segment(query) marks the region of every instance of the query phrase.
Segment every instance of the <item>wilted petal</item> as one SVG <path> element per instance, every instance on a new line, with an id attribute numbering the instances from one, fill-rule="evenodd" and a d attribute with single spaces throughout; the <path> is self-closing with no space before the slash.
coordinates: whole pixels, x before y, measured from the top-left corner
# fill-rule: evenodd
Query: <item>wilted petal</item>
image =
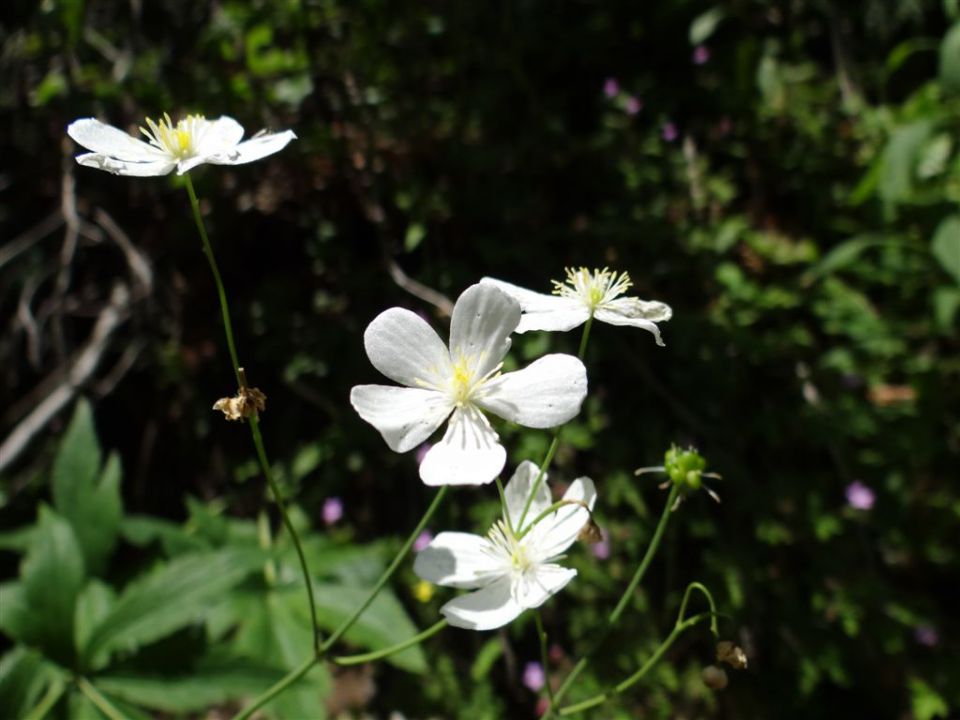
<path id="1" fill-rule="evenodd" d="M 536 546 L 539 557 L 545 560 L 556 557 L 566 551 L 576 540 L 581 530 L 591 518 L 587 508 L 592 510 L 596 500 L 596 488 L 591 478 L 583 477 L 573 481 L 562 500 L 575 501 L 587 505 L 573 504 L 563 505 L 553 514 L 542 521 L 531 534 L 537 533 L 537 537 L 531 543 Z"/>
<path id="2" fill-rule="evenodd" d="M 414 448 L 428 438 L 451 412 L 452 406 L 446 396 L 432 390 L 376 385 L 362 385 L 352 388 L 350 399 L 351 403 L 360 416 L 379 431 L 390 448 L 397 452 L 405 452 Z"/>
<path id="3" fill-rule="evenodd" d="M 440 611 L 452 626 L 476 630 L 490 630 L 504 626 L 517 617 L 524 609 L 512 598 L 510 578 L 504 577 L 489 585 L 465 595 L 453 599 L 441 607 Z"/>
<path id="4" fill-rule="evenodd" d="M 577 575 L 577 571 L 554 564 L 547 563 L 538 565 L 522 575 L 512 585 L 511 592 L 514 602 L 522 608 L 527 609 L 539 607 L 551 596 L 559 591 Z"/>
<path id="5" fill-rule="evenodd" d="M 412 387 L 437 384 L 448 378 L 451 372 L 449 354 L 444 343 L 428 323 L 411 311 L 400 308 L 391 308 L 378 315 L 369 325 L 364 334 L 364 344 L 368 356 L 375 368 L 394 381 Z"/>
<path id="6" fill-rule="evenodd" d="M 489 583 L 491 576 L 501 575 L 502 565 L 490 551 L 488 541 L 483 537 L 467 533 L 451 532 L 442 532 L 430 544 L 417 555 L 414 564 L 414 571 L 420 578 L 436 584 L 461 588 L 475 588 Z"/>
<path id="7" fill-rule="evenodd" d="M 663 347 L 664 343 L 661 338 L 659 329 L 655 323 L 669 320 L 672 316 L 672 309 L 664 303 L 656 301 L 644 301 L 637 298 L 626 297 L 616 299 L 605 304 L 596 310 L 595 315 L 596 320 L 614 325 L 639 327 L 653 333 L 657 344 Z"/>
<path id="8" fill-rule="evenodd" d="M 163 158 L 147 162 L 124 161 L 98 153 L 88 153 L 77 156 L 76 160 L 80 165 L 100 169 L 118 175 L 146 177 L 151 176 L 159 176 L 167 174 L 176 167 L 176 162 L 167 158 Z"/>
<path id="9" fill-rule="evenodd" d="M 549 294 L 538 293 L 503 281 L 491 278 L 483 278 L 480 283 L 498 288 L 519 302 L 523 314 L 515 332 L 522 334 L 528 331 L 567 331 L 584 323 L 589 317 L 589 310 L 584 304 L 576 299 Z"/>
<path id="10" fill-rule="evenodd" d="M 541 358 L 522 370 L 505 374 L 491 380 L 483 386 L 483 395 L 476 401 L 478 405 L 495 414 L 524 426 L 536 428 L 548 428 L 560 425 L 577 415 L 587 392 L 586 370 L 582 362 L 574 356 L 563 354 L 550 354 Z"/>
<path id="11" fill-rule="evenodd" d="M 92 118 L 77 119 L 67 127 L 67 133 L 75 141 L 86 149 L 93 151 L 93 155 L 106 156 L 129 163 L 154 163 L 163 158 L 168 158 L 167 154 L 147 143 L 133 137 L 119 129 Z M 101 167 L 93 162 L 83 163 L 93 167 Z M 89 155 L 81 155 L 76 159 L 89 158 Z"/>
<path id="12" fill-rule="evenodd" d="M 451 320 L 450 343 L 450 354 L 455 362 L 462 358 L 475 358 L 479 361 L 473 366 L 479 376 L 486 375 L 500 363 L 510 347 L 510 335 L 515 329 L 520 320 L 520 308 L 517 302 L 501 291 L 489 285 L 475 284 L 464 291 L 456 301 Z"/>
<path id="13" fill-rule="evenodd" d="M 419 468 L 420 476 L 424 483 L 431 486 L 444 485 L 485 484 L 492 481 L 502 470 L 506 460 L 506 451 L 499 443 L 498 436 L 482 413 L 474 408 L 457 409 L 452 416 L 446 433 L 441 441 L 430 448 Z"/>
<path id="14" fill-rule="evenodd" d="M 252 162 L 277 152 L 283 148 L 297 136 L 292 131 L 288 130 L 280 133 L 263 135 L 252 138 L 218 154 L 207 157 L 205 161 L 213 164 L 228 165 L 237 165 Z"/>
<path id="15" fill-rule="evenodd" d="M 504 494 L 511 525 L 516 533 L 521 531 L 520 519 L 535 481 L 539 473 L 539 466 L 528 460 L 521 463 L 505 487 Z M 536 495 L 525 518 L 527 524 L 552 505 L 552 500 L 549 488 L 547 484 L 547 474 L 543 475 Z"/>

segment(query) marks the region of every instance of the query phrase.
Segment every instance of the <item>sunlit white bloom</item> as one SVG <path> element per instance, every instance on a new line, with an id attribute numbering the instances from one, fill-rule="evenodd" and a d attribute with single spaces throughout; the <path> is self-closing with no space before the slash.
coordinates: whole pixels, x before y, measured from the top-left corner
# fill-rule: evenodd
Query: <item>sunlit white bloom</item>
<path id="1" fill-rule="evenodd" d="M 620 297 L 633 285 L 627 272 L 618 274 L 607 269 L 590 271 L 584 267 L 567 269 L 565 282 L 553 281 L 554 290 L 552 295 L 542 294 L 493 278 L 483 278 L 480 283 L 500 288 L 520 303 L 523 315 L 515 332 L 522 333 L 533 330 L 566 331 L 581 325 L 591 317 L 608 324 L 643 328 L 654 334 L 657 344 L 664 346 L 657 323 L 672 318 L 672 309 L 663 302 L 641 300 L 634 297 Z"/>
<path id="2" fill-rule="evenodd" d="M 444 438 L 431 446 L 419 465 L 420 478 L 428 485 L 480 484 L 492 481 L 505 466 L 506 453 L 483 411 L 531 428 L 551 428 L 565 423 L 578 413 L 587 391 L 586 371 L 581 361 L 567 354 L 548 354 L 522 370 L 501 374 L 502 362 L 510 346 L 510 336 L 520 321 L 521 313 L 517 302 L 493 286 L 475 284 L 458 297 L 452 313 L 449 348 L 423 319 L 408 310 L 392 307 L 373 320 L 364 333 L 365 349 L 373 365 L 383 374 L 404 386 L 364 385 L 353 387 L 350 402 L 363 419 L 375 426 L 393 451 L 406 452 L 421 444 L 450 417 Z"/>
<path id="3" fill-rule="evenodd" d="M 538 474 L 538 465 L 525 460 L 518 468 L 505 489 L 505 513 L 485 537 L 466 533 L 442 532 L 415 558 L 414 571 L 421 578 L 435 584 L 475 590 L 450 600 L 440 610 L 451 625 L 468 629 L 487 630 L 500 627 L 510 622 L 525 610 L 538 607 L 572 580 L 578 571 L 557 564 L 588 522 L 596 499 L 595 486 L 589 478 L 579 478 L 572 483 L 562 499 L 568 503 L 541 517 L 553 504 L 545 476 L 520 528 L 520 520 Z"/>
<path id="4" fill-rule="evenodd" d="M 163 176 L 176 169 L 178 174 L 182 174 L 201 164 L 237 165 L 254 161 L 279 151 L 297 136 L 291 131 L 276 133 L 260 133 L 241 143 L 244 131 L 236 120 L 226 116 L 210 121 L 199 115 L 190 115 L 174 123 L 167 114 L 157 121 L 146 118 L 146 128 L 139 128 L 147 142 L 93 118 L 78 119 L 68 126 L 67 133 L 76 143 L 93 152 L 80 155 L 75 158 L 79 164 L 104 170 L 115 174 L 133 176 Z"/>

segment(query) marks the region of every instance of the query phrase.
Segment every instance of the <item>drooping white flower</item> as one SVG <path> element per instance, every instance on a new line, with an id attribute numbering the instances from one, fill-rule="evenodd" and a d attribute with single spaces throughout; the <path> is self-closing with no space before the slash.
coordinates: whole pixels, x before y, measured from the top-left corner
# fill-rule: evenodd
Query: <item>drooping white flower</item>
<path id="1" fill-rule="evenodd" d="M 425 321 L 411 311 L 392 307 L 373 320 L 364 334 L 365 349 L 373 365 L 383 374 L 404 386 L 363 385 L 352 388 L 350 402 L 363 419 L 375 426 L 393 451 L 406 452 L 420 445 L 450 416 L 450 422 L 442 440 L 432 445 L 419 466 L 420 478 L 429 485 L 490 483 L 505 465 L 506 453 L 483 411 L 528 427 L 549 428 L 563 424 L 577 414 L 587 392 L 586 372 L 581 360 L 566 354 L 547 354 L 524 369 L 501 375 L 502 362 L 510 346 L 510 337 L 520 320 L 520 308 L 516 301 L 492 286 L 477 284 L 462 292 L 452 312 L 449 349 Z"/>
<path id="2" fill-rule="evenodd" d="M 541 294 L 494 278 L 482 278 L 481 283 L 501 289 L 520 303 L 523 315 L 515 332 L 522 333 L 533 330 L 566 331 L 581 325 L 591 317 L 608 324 L 643 328 L 654 334 L 657 344 L 664 346 L 657 323 L 672 318 L 672 309 L 663 302 L 642 300 L 634 297 L 620 297 L 633 285 L 627 272 L 618 274 L 607 269 L 590 271 L 584 267 L 576 269 L 567 267 L 565 282 L 555 281 L 553 295 Z"/>
<path id="3" fill-rule="evenodd" d="M 485 536 L 456 532 L 442 532 L 415 558 L 414 571 L 420 577 L 435 584 L 475 590 L 451 600 L 441 607 L 441 612 L 451 625 L 468 629 L 487 630 L 498 628 L 510 622 L 525 610 L 538 607 L 569 583 L 578 572 L 574 569 L 565 568 L 556 562 L 573 543 L 589 520 L 597 496 L 593 482 L 585 477 L 574 480 L 562 499 L 571 503 L 563 505 L 530 527 L 553 504 L 545 476 L 527 513 L 523 529 L 518 526 L 538 471 L 538 466 L 527 460 L 519 466 L 505 489 L 505 517 L 497 522 Z"/>
<path id="4" fill-rule="evenodd" d="M 92 151 L 75 157 L 79 164 L 126 176 L 163 176 L 176 169 L 178 174 L 182 174 L 201 164 L 237 165 L 254 161 L 279 151 L 297 136 L 290 130 L 278 133 L 261 133 L 241 143 L 244 131 L 235 119 L 226 116 L 210 121 L 199 115 L 189 115 L 175 123 L 166 115 L 157 121 L 146 118 L 147 128 L 140 128 L 148 143 L 93 118 L 78 119 L 68 126 L 67 133 L 76 143 Z"/>

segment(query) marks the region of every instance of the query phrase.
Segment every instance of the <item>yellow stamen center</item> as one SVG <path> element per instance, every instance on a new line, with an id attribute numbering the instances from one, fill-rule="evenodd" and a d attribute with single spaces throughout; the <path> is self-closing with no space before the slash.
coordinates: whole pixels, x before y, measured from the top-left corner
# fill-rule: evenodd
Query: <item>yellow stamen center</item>
<path id="1" fill-rule="evenodd" d="M 144 119 L 148 127 L 139 129 L 152 145 L 179 159 L 183 159 L 193 156 L 196 152 L 196 145 L 201 128 L 206 123 L 203 115 L 189 115 L 174 124 L 169 115 L 165 113 L 163 117 L 157 121 L 148 118 Z"/>
<path id="2" fill-rule="evenodd" d="M 563 282 L 552 280 L 554 287 L 553 293 L 560 296 L 578 300 L 586 305 L 592 312 L 626 292 L 633 285 L 627 272 L 617 273 L 606 268 L 591 271 L 584 267 L 578 268 L 565 268 L 566 278 Z"/>

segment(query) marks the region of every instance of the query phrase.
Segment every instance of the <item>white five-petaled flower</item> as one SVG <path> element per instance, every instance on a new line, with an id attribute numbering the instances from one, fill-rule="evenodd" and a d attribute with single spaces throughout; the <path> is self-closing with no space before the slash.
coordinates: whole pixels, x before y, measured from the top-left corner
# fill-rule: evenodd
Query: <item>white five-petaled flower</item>
<path id="1" fill-rule="evenodd" d="M 595 485 L 588 477 L 579 478 L 572 483 L 562 499 L 567 503 L 543 517 L 531 528 L 531 524 L 552 506 L 551 494 L 544 477 L 526 515 L 524 529 L 519 528 L 520 519 L 538 473 L 538 465 L 527 460 L 519 466 L 505 489 L 505 517 L 493 526 L 486 537 L 460 532 L 442 532 L 416 558 L 413 569 L 418 576 L 432 583 L 475 591 L 452 599 L 440 609 L 451 625 L 468 629 L 487 630 L 500 627 L 510 622 L 525 610 L 538 607 L 572 580 L 578 571 L 563 567 L 556 562 L 574 542 L 589 519 L 596 497 Z"/>
<path id="2" fill-rule="evenodd" d="M 450 416 L 450 421 L 443 439 L 431 446 L 419 466 L 420 477 L 427 485 L 478 484 L 491 482 L 505 465 L 506 453 L 483 410 L 530 428 L 549 428 L 563 424 L 577 414 L 588 390 L 584 363 L 569 354 L 548 354 L 518 372 L 499 373 L 510 344 L 510 336 L 520 321 L 521 311 L 516 301 L 494 287 L 477 284 L 462 292 L 452 312 L 449 349 L 425 321 L 411 311 L 393 307 L 375 318 L 364 332 L 364 345 L 371 362 L 382 374 L 405 386 L 361 385 L 351 389 L 351 403 L 363 419 L 375 426 L 392 450 L 403 453 L 420 445 Z"/>
<path id="3" fill-rule="evenodd" d="M 236 120 L 226 116 L 210 121 L 199 115 L 190 115 L 174 123 L 167 114 L 160 121 L 146 120 L 147 128 L 140 128 L 148 143 L 93 118 L 78 119 L 68 126 L 67 133 L 76 143 L 92 151 L 75 157 L 79 164 L 126 176 L 162 176 L 176 169 L 178 174 L 182 174 L 203 163 L 234 165 L 252 162 L 279 151 L 297 136 L 290 130 L 278 133 L 261 133 L 241 143 L 244 131 Z"/>
<path id="4" fill-rule="evenodd" d="M 493 278 L 483 278 L 480 283 L 500 288 L 520 303 L 523 314 L 516 332 L 523 333 L 533 330 L 566 331 L 581 325 L 591 317 L 612 325 L 640 327 L 653 333 L 658 345 L 664 346 L 656 322 L 667 321 L 672 317 L 672 309 L 663 302 L 642 300 L 634 297 L 620 297 L 633 285 L 627 272 L 618 274 L 607 269 L 590 271 L 584 267 L 567 269 L 565 282 L 552 281 L 555 288 L 552 295 L 542 294 Z"/>

